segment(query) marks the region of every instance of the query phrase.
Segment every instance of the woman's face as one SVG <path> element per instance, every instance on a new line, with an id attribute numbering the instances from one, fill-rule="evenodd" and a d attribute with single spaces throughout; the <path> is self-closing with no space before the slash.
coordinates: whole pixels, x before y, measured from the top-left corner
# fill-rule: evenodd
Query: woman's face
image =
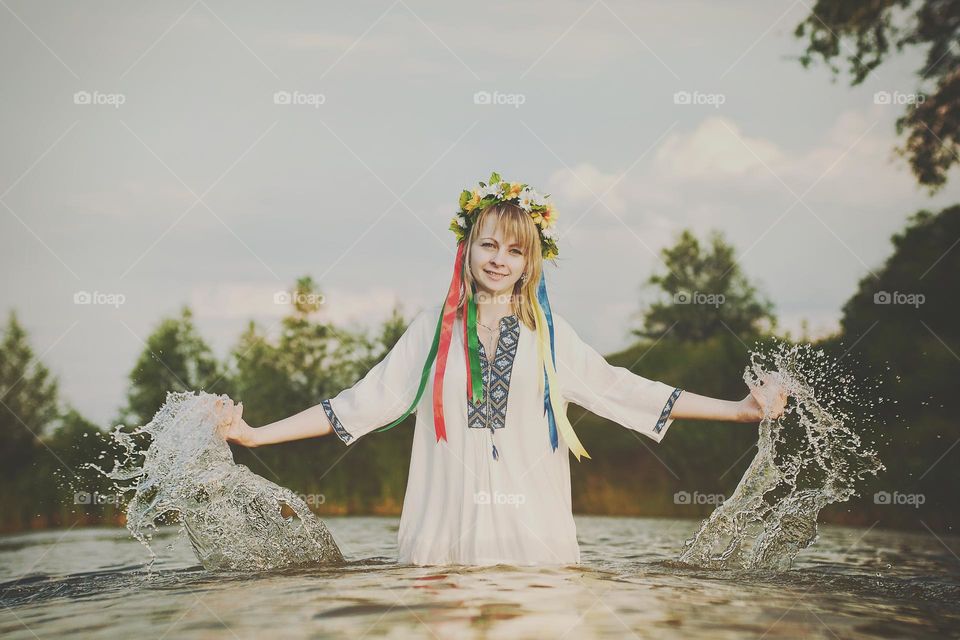
<path id="1" fill-rule="evenodd" d="M 479 291 L 487 295 L 500 297 L 505 296 L 504 301 L 509 301 L 515 285 L 522 275 L 526 264 L 526 259 L 521 248 L 513 238 L 506 239 L 498 227 L 496 215 L 487 215 L 482 227 L 478 229 L 471 247 L 470 267 Z"/>

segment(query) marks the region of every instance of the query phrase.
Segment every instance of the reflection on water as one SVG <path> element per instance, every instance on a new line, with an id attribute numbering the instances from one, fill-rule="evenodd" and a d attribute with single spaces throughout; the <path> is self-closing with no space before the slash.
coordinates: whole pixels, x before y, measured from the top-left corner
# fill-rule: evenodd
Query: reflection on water
<path id="1" fill-rule="evenodd" d="M 960 537 L 823 526 L 816 545 L 800 553 L 789 572 L 696 569 L 676 562 L 680 544 L 698 528 L 694 520 L 577 517 L 583 564 L 567 568 L 465 567 L 415 567 L 396 564 L 396 518 L 331 518 L 326 521 L 348 562 L 258 573 L 208 571 L 198 564 L 189 542 L 177 536 L 174 528 L 160 528 L 153 541 L 159 557 L 147 573 L 144 549 L 122 529 L 79 529 L 0 536 L 0 638 L 26 638 L 77 635 L 83 637 L 252 637 L 267 633 L 288 637 L 379 637 L 476 638 L 637 637 L 876 637 L 957 636 L 960 622 Z"/>

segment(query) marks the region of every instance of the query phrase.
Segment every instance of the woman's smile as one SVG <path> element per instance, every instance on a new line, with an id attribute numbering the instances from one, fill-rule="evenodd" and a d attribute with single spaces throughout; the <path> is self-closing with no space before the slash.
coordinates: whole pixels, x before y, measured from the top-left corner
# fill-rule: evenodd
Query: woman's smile
<path id="1" fill-rule="evenodd" d="M 497 281 L 501 280 L 507 276 L 507 274 L 500 273 L 493 271 L 489 269 L 484 269 L 484 270 L 492 280 Z"/>

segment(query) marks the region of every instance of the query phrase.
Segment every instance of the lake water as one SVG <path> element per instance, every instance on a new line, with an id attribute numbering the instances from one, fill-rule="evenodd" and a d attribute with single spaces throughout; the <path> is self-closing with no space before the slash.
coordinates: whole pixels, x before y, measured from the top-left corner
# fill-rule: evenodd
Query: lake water
<path id="1" fill-rule="evenodd" d="M 576 517 L 583 564 L 568 568 L 464 567 L 417 567 L 397 565 L 396 518 L 324 518 L 347 560 L 346 565 L 250 574 L 214 573 L 202 569 L 188 543 L 171 528 L 162 528 L 153 544 L 160 555 L 150 574 L 144 570 L 150 554 L 122 528 L 95 528 L 34 532 L 0 537 L 0 638 L 182 638 L 323 637 L 378 638 L 582 638 L 586 637 L 735 638 L 959 637 L 960 629 L 960 536 L 822 526 L 819 541 L 799 555 L 792 569 L 780 574 L 694 569 L 675 563 L 684 541 L 696 531 L 698 520 Z"/>

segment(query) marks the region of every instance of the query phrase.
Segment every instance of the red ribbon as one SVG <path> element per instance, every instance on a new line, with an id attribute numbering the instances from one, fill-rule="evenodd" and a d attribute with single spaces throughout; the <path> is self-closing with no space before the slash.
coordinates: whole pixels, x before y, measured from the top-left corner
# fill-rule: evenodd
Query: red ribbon
<path id="1" fill-rule="evenodd" d="M 441 331 L 433 390 L 433 407 L 436 437 L 438 442 L 442 439 L 446 441 L 446 434 L 443 410 L 443 383 L 448 353 L 452 338 L 452 329 L 456 314 L 456 308 L 462 284 L 462 277 L 465 249 L 465 242 L 461 241 L 458 247 L 453 275 L 444 306 L 442 320 Z"/>
<path id="2" fill-rule="evenodd" d="M 463 335 L 464 359 L 466 366 L 466 386 L 468 401 L 470 401 L 472 385 L 472 381 L 470 361 L 468 331 L 469 329 L 467 319 L 467 304 L 466 297 L 462 315 Z"/>

